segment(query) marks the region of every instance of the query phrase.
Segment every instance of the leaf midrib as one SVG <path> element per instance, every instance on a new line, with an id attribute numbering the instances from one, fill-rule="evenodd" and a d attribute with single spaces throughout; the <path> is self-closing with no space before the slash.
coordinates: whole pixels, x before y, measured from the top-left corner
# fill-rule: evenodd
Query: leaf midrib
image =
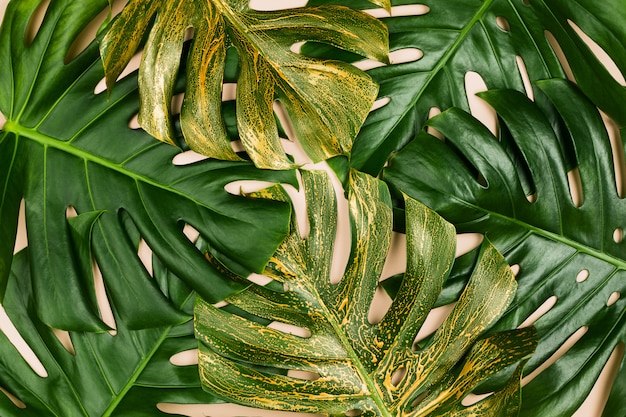
<path id="1" fill-rule="evenodd" d="M 586 254 L 608 263 L 620 269 L 626 270 L 626 260 L 624 260 L 561 235 L 541 228 L 515 218 L 513 218 L 471 203 L 462 199 L 455 195 L 447 194 L 448 197 L 459 202 L 463 205 L 484 213 L 487 215 L 506 221 L 530 231 L 538 235 L 569 246 L 577 250 L 578 252 Z"/>
<path id="2" fill-rule="evenodd" d="M 42 145 L 44 147 L 55 149 L 84 160 L 88 162 L 94 163 L 123 175 L 135 181 L 147 184 L 174 194 L 192 202 L 197 205 L 203 207 L 224 217 L 231 218 L 230 214 L 216 210 L 216 209 L 201 202 L 191 196 L 180 191 L 175 188 L 167 186 L 149 177 L 142 175 L 123 167 L 122 165 L 83 150 L 74 146 L 69 142 L 65 142 L 48 136 L 34 129 L 25 127 L 13 121 L 7 121 L 3 129 L 7 132 L 13 133 L 18 137 L 24 137 Z"/>

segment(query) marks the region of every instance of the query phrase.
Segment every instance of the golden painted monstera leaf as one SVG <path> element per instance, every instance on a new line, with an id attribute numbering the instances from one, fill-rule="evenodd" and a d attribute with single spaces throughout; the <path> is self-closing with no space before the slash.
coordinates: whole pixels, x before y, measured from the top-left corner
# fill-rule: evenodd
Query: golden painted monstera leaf
<path id="1" fill-rule="evenodd" d="M 416 337 L 439 294 L 454 260 L 456 240 L 454 227 L 419 202 L 406 197 L 407 270 L 402 285 L 386 315 L 377 323 L 371 323 L 368 316 L 390 243 L 392 228 L 392 215 L 387 187 L 374 178 L 353 171 L 350 176 L 349 206 L 352 231 L 351 256 L 342 279 L 337 285 L 329 280 L 337 216 L 335 193 L 325 173 L 306 171 L 302 175 L 308 203 L 309 236 L 302 238 L 294 221 L 292 233 L 275 254 L 265 274 L 274 280 L 265 286 L 253 285 L 249 290 L 228 298 L 228 306 L 220 309 L 198 298 L 195 309 L 195 327 L 200 349 L 199 362 L 202 382 L 206 390 L 228 401 L 257 407 L 315 413 L 331 416 L 346 415 L 379 416 L 514 416 L 519 406 L 521 365 L 536 347 L 535 328 L 486 333 L 513 300 L 517 286 L 509 266 L 489 242 L 484 243 L 472 277 L 455 307 L 439 329 L 432 335 L 416 344 Z M 466 407 L 461 401 L 479 384 L 496 373 L 501 381 L 495 393 Z M 307 329 L 299 335 L 287 333 L 267 324 L 276 322 Z M 281 188 L 275 187 L 261 193 L 279 199 L 287 199 Z"/>
<path id="2" fill-rule="evenodd" d="M 186 88 L 180 116 L 180 125 L 184 138 L 191 149 L 211 157 L 229 160 L 240 159 L 231 146 L 222 111 L 222 90 L 227 49 L 236 48 L 239 63 L 236 98 L 236 115 L 239 137 L 245 150 L 258 167 L 276 169 L 290 168 L 294 165 L 285 155 L 281 145 L 273 108 L 274 101 L 278 99 L 286 109 L 305 151 L 315 162 L 350 152 L 353 141 L 377 96 L 378 86 L 367 74 L 344 62 L 310 58 L 291 51 L 292 45 L 302 41 L 323 42 L 372 59 L 386 62 L 388 51 L 387 29 L 383 24 L 363 12 L 341 6 L 322 6 L 263 12 L 250 9 L 248 0 L 131 0 L 110 27 L 101 44 L 108 89 L 112 88 L 116 80 L 141 44 L 146 30 L 150 32 L 143 51 L 139 80 L 141 99 L 139 122 L 144 129 L 159 140 L 176 144 L 174 122 L 170 110 L 175 82 L 180 68 L 183 46 L 188 29 L 193 28 L 193 39 L 186 63 Z M 374 0 L 374 3 L 390 9 L 389 0 Z"/>

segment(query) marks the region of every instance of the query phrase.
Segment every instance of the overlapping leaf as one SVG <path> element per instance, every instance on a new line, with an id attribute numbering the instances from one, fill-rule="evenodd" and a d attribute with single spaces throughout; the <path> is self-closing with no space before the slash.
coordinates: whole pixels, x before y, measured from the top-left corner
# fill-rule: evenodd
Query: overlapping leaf
<path id="1" fill-rule="evenodd" d="M 377 180 L 363 174 L 351 172 L 349 202 L 353 240 L 350 260 L 340 284 L 331 284 L 329 278 L 337 215 L 334 191 L 325 173 L 308 171 L 302 173 L 308 203 L 309 235 L 303 240 L 294 223 L 293 232 L 273 257 L 265 273 L 275 280 L 266 286 L 255 286 L 226 300 L 238 311 L 227 312 L 199 299 L 195 306 L 196 334 L 200 341 L 200 363 L 201 379 L 207 390 L 226 400 L 258 407 L 338 415 L 350 412 L 365 416 L 474 416 L 512 416 L 519 407 L 520 365 L 510 376 L 509 382 L 488 398 L 466 408 L 460 402 L 479 382 L 498 371 L 513 367 L 533 351 L 535 330 L 531 328 L 496 333 L 486 338 L 480 337 L 503 313 L 514 296 L 516 284 L 509 267 L 490 244 L 484 245 L 473 275 L 460 300 L 442 326 L 428 342 L 416 348 L 414 340 L 439 293 L 454 260 L 455 232 L 453 227 L 417 201 L 407 198 L 407 271 L 399 293 L 382 321 L 371 325 L 368 314 L 390 243 L 391 213 L 388 190 Z M 249 316 L 308 329 L 309 335 L 294 335 L 251 321 Z M 271 368 L 313 373 L 313 380 L 271 372 Z M 286 199 L 282 189 L 275 187 L 263 193 L 279 199 Z"/>
<path id="2" fill-rule="evenodd" d="M 402 191 L 422 201 L 456 225 L 459 230 L 485 233 L 511 264 L 520 264 L 518 297 L 499 325 L 505 328 L 517 326 L 552 296 L 556 296 L 556 305 L 536 323 L 541 339 L 536 353 L 526 368 L 531 372 L 549 358 L 572 335 L 580 329 L 587 329 L 583 337 L 557 362 L 530 382 L 524 389 L 523 416 L 568 416 L 577 409 L 593 386 L 612 352 L 626 342 L 624 321 L 625 301 L 618 295 L 625 294 L 626 244 L 619 235 L 624 229 L 625 200 L 618 194 L 611 145 L 606 129 L 597 110 L 576 87 L 563 80 L 548 80 L 537 84 L 554 104 L 567 129 L 557 133 L 540 108 L 521 94 L 510 90 L 492 91 L 480 95 L 496 110 L 503 121 L 499 140 L 471 116 L 458 109 L 451 109 L 426 123 L 446 136 L 445 143 L 423 132 L 392 160 L 384 175 L 386 180 Z M 618 415 L 625 409 L 624 358 L 604 415 Z M 568 181 L 566 150 L 572 151 L 581 182 L 583 202 L 578 206 L 574 204 Z M 614 152 L 623 153 L 621 141 Z M 533 195 L 536 201 L 530 202 L 527 196 Z"/>
<path id="3" fill-rule="evenodd" d="M 24 36 L 31 15 L 40 2 L 35 0 L 16 0 L 9 4 L 0 35 L 0 111 L 8 118 L 0 137 L 0 295 L 4 296 L 12 255 L 20 200 L 24 198 L 33 277 L 33 290 L 40 317 L 50 325 L 64 329 L 106 330 L 96 304 L 91 264 L 93 256 L 103 274 L 107 293 L 118 314 L 131 329 L 177 322 L 188 319 L 167 298 L 149 275 L 139 259 L 131 237 L 141 235 L 157 257 L 191 287 L 215 301 L 242 288 L 213 267 L 183 234 L 185 223 L 193 226 L 209 243 L 212 253 L 226 266 L 239 272 L 262 271 L 268 259 L 288 232 L 289 206 L 275 202 L 247 199 L 227 193 L 223 186 L 235 180 L 251 179 L 294 182 L 294 172 L 271 173 L 258 170 L 248 163 L 211 161 L 180 167 L 171 163 L 178 150 L 154 141 L 145 132 L 129 129 L 128 123 L 137 111 L 136 78 L 131 77 L 119 83 L 112 95 L 94 94 L 94 87 L 103 76 L 97 48 L 94 44 L 65 66 L 66 51 L 82 28 L 106 5 L 106 1 L 54 1 L 49 6 L 41 27 L 31 45 L 25 45 Z M 78 216 L 68 220 L 65 215 L 71 206 Z"/>
<path id="4" fill-rule="evenodd" d="M 16 327 L 45 368 L 46 376 L 42 377 L 34 372 L 3 333 L 0 333 L 0 386 L 20 402 L 19 406 L 0 392 L 0 412 L 3 416 L 22 417 L 82 416 L 89 417 L 129 416 L 146 417 L 170 415 L 157 409 L 157 403 L 194 404 L 212 403 L 220 400 L 201 390 L 197 366 L 175 366 L 170 361 L 171 356 L 196 347 L 191 321 L 183 325 L 133 331 L 128 329 L 123 321 L 119 319 L 116 335 L 78 332 L 70 332 L 72 352 L 68 351 L 47 325 L 37 318 L 36 300 L 32 292 L 32 281 L 29 270 L 28 252 L 24 251 L 16 256 L 4 306 Z M 155 265 L 155 276 L 163 286 L 168 288 L 173 304 L 190 313 L 193 298 L 191 290 L 161 267 Z"/>
<path id="5" fill-rule="evenodd" d="M 373 174 L 379 173 L 389 156 L 410 141 L 421 128 L 433 107 L 443 110 L 453 106 L 468 110 L 465 75 L 470 71 L 478 73 L 490 89 L 509 88 L 524 91 L 520 65 L 524 68 L 531 81 L 554 77 L 565 78 L 566 74 L 558 60 L 556 50 L 561 49 L 577 82 L 598 106 L 622 125 L 626 125 L 626 88 L 618 84 L 576 31 L 571 21 L 588 35 L 610 56 L 622 73 L 626 76 L 626 51 L 623 46 L 626 38 L 626 9 L 621 0 L 611 0 L 600 3 L 594 0 L 456 0 L 450 1 L 426 0 L 400 0 L 392 2 L 393 6 L 422 5 L 429 11 L 423 15 L 394 17 L 383 19 L 389 28 L 391 52 L 413 47 L 423 52 L 423 57 L 417 61 L 373 69 L 369 73 L 380 85 L 379 98 L 390 98 L 389 104 L 371 113 L 353 145 L 352 166 Z M 316 44 L 305 50 L 308 54 L 346 58 L 336 53 L 328 55 Z M 310 5 L 326 4 L 335 0 L 311 0 Z M 559 46 L 555 48 L 549 43 L 550 33 Z M 368 7 L 367 3 L 360 2 L 361 7 Z M 355 5 L 351 0 L 343 3 Z M 523 65 L 518 64 L 519 56 Z"/>
<path id="6" fill-rule="evenodd" d="M 158 139 L 175 144 L 174 123 L 170 113 L 174 81 L 177 75 L 186 30 L 193 27 L 194 37 L 186 68 L 187 84 L 179 122 L 186 141 L 193 150 L 212 157 L 230 160 L 241 159 L 233 150 L 225 130 L 221 109 L 224 64 L 229 48 L 237 50 L 240 68 L 237 90 L 237 122 L 242 145 L 256 165 L 263 168 L 282 169 L 294 166 L 282 149 L 274 117 L 273 104 L 276 98 L 283 104 L 292 119 L 295 130 L 305 150 L 313 160 L 319 161 L 335 155 L 349 153 L 354 139 L 375 99 L 379 87 L 366 74 L 346 63 L 308 58 L 291 51 L 292 44 L 306 40 L 326 42 L 373 59 L 385 60 L 387 55 L 387 30 L 381 23 L 361 12 L 345 7 L 327 6 L 270 12 L 261 12 L 250 9 L 248 1 L 232 0 L 216 0 L 206 1 L 132 0 L 113 23 L 101 45 L 109 88 L 113 87 L 115 81 L 139 46 L 146 31 L 151 30 L 144 49 L 140 73 L 140 89 L 142 101 L 139 118 L 141 126 Z M 386 0 L 374 2 L 389 5 Z"/>

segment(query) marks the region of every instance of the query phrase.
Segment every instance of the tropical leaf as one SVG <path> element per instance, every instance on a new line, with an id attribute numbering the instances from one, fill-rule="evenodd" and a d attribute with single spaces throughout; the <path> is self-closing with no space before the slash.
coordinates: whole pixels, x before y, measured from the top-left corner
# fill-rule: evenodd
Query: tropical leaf
<path id="1" fill-rule="evenodd" d="M 272 173 L 255 169 L 250 163 L 209 161 L 182 167 L 173 164 L 177 149 L 154 141 L 145 132 L 129 129 L 128 124 L 137 111 L 137 80 L 131 76 L 121 81 L 112 95 L 94 94 L 94 86 L 104 77 L 97 47 L 94 43 L 73 60 L 63 65 L 68 49 L 78 34 L 106 5 L 106 1 L 55 1 L 49 5 L 42 24 L 31 44 L 25 45 L 24 37 L 30 17 L 39 4 L 38 0 L 18 0 L 9 4 L 0 34 L 0 110 L 8 120 L 0 134 L 0 251 L 0 300 L 5 294 L 14 244 L 20 201 L 24 198 L 36 310 L 44 322 L 56 328 L 105 331 L 96 302 L 91 265 L 94 258 L 103 275 L 107 294 L 129 329 L 178 323 L 189 318 L 173 306 L 139 260 L 134 235 L 140 235 L 159 259 L 188 285 L 210 299 L 217 300 L 243 288 L 220 273 L 220 268 L 210 264 L 183 234 L 184 225 L 190 225 L 206 238 L 215 257 L 225 266 L 245 275 L 246 271 L 262 271 L 269 258 L 288 232 L 290 207 L 276 202 L 248 199 L 227 193 L 223 187 L 230 182 L 244 179 L 295 182 L 294 172 Z M 75 218 L 66 219 L 70 207 L 78 214 Z"/>
<path id="2" fill-rule="evenodd" d="M 521 91 L 536 89 L 529 84 L 524 85 L 522 74 L 527 73 L 531 82 L 552 77 L 564 78 L 568 75 L 557 57 L 562 51 L 573 77 L 585 93 L 603 110 L 622 126 L 626 125 L 626 88 L 618 83 L 594 54 L 578 32 L 578 27 L 604 50 L 626 77 L 626 51 L 623 46 L 626 40 L 626 10 L 622 0 L 599 2 L 592 0 L 454 0 L 450 1 L 426 0 L 400 0 L 392 2 L 393 6 L 421 5 L 417 15 L 403 16 L 404 11 L 399 11 L 400 16 L 383 19 L 389 29 L 391 56 L 406 49 L 417 49 L 424 54 L 419 60 L 374 69 L 368 72 L 380 85 L 379 98 L 391 100 L 385 105 L 371 113 L 355 141 L 351 157 L 352 167 L 377 175 L 391 154 L 405 145 L 418 133 L 434 107 L 443 110 L 455 106 L 469 111 L 465 77 L 470 71 L 479 74 L 489 89 L 511 88 Z M 310 55 L 349 59 L 345 54 L 327 51 L 315 44 L 301 50 Z M 309 5 L 327 4 L 336 0 L 310 0 Z M 364 2 L 358 2 L 361 7 L 371 7 Z M 343 1 L 355 7 L 353 1 Z"/>
<path id="3" fill-rule="evenodd" d="M 453 227 L 417 201 L 407 198 L 407 271 L 401 288 L 390 309 L 379 323 L 371 324 L 368 315 L 390 242 L 391 232 L 391 211 L 388 191 L 382 183 L 365 174 L 351 172 L 349 201 L 353 240 L 350 260 L 340 284 L 331 284 L 329 277 L 337 215 L 334 191 L 325 172 L 303 171 L 302 176 L 308 204 L 309 236 L 302 239 L 294 222 L 293 232 L 270 261 L 266 274 L 275 280 L 266 286 L 258 285 L 227 299 L 231 306 L 252 316 L 305 329 L 300 335 L 290 334 L 216 307 L 200 298 L 195 302 L 196 336 L 201 341 L 199 360 L 202 383 L 208 391 L 226 400 L 257 407 L 318 413 L 335 416 L 351 412 L 363 416 L 467 416 L 471 415 L 512 416 L 519 406 L 520 362 L 534 350 L 534 328 L 507 331 L 481 337 L 502 314 L 514 296 L 516 284 L 509 267 L 490 243 L 484 245 L 472 278 L 456 306 L 429 343 L 416 347 L 414 340 L 439 293 L 454 259 L 456 236 Z M 510 380 L 490 397 L 468 407 L 460 403 L 476 385 L 490 375 L 507 368 Z M 258 366 L 312 373 L 312 381 L 293 374 L 274 374 Z M 287 198 L 278 186 L 262 193 L 280 199 Z"/>
<path id="4" fill-rule="evenodd" d="M 190 148 L 202 154 L 221 159 L 236 160 L 241 159 L 233 150 L 224 125 L 221 106 L 224 63 L 230 48 L 237 51 L 240 68 L 237 91 L 237 124 L 242 145 L 256 165 L 263 168 L 284 169 L 294 166 L 282 150 L 274 116 L 273 103 L 277 99 L 283 104 L 291 118 L 296 132 L 307 154 L 315 161 L 350 152 L 352 142 L 375 100 L 378 87 L 366 74 L 346 63 L 308 58 L 291 51 L 292 44 L 306 40 L 326 42 L 366 57 L 384 61 L 387 57 L 387 32 L 385 26 L 362 12 L 345 7 L 329 6 L 261 12 L 250 9 L 249 1 L 233 0 L 196 1 L 131 0 L 110 28 L 101 45 L 108 85 L 110 89 L 141 43 L 145 32 L 150 31 L 143 53 L 139 79 L 141 98 L 139 121 L 143 128 L 158 139 L 176 145 L 173 119 L 170 112 L 174 84 L 179 68 L 186 29 L 193 28 L 194 36 L 186 68 L 187 83 L 180 118 L 181 129 Z M 382 0 L 374 3 L 388 5 L 388 1 Z"/>
<path id="5" fill-rule="evenodd" d="M 28 250 L 17 254 L 13 264 L 12 278 L 9 282 L 4 306 L 12 321 L 45 369 L 45 377 L 38 375 L 25 361 L 4 334 L 0 332 L 0 386 L 13 396 L 13 400 L 0 393 L 0 411 L 3 416 L 35 416 L 39 417 L 58 416 L 130 416 L 147 417 L 171 415 L 157 409 L 157 403 L 194 404 L 214 403 L 220 401 L 201 389 L 197 366 L 175 366 L 169 361 L 172 356 L 186 350 L 194 349 L 196 345 L 191 321 L 181 325 L 134 331 L 128 329 L 123 321 L 119 320 L 116 335 L 75 332 L 70 333 L 71 345 L 66 348 L 49 327 L 38 318 L 29 267 Z M 168 286 L 173 304 L 191 314 L 193 302 L 193 292 L 165 270 L 155 265 L 155 276 Z"/>
<path id="6" fill-rule="evenodd" d="M 618 192 L 612 153 L 623 154 L 622 143 L 612 152 L 609 136 L 597 109 L 576 87 L 567 81 L 554 79 L 536 84 L 551 101 L 562 118 L 567 131 L 557 133 L 540 108 L 520 93 L 509 90 L 491 91 L 480 94 L 498 113 L 503 123 L 497 139 L 479 122 L 460 109 L 451 109 L 426 122 L 446 137 L 445 143 L 423 132 L 392 160 L 384 175 L 386 181 L 414 198 L 419 199 L 456 225 L 458 230 L 484 233 L 505 256 L 510 264 L 519 264 L 519 291 L 510 309 L 496 328 L 511 328 L 519 325 L 553 295 L 557 304 L 536 322 L 540 340 L 537 350 L 525 369 L 531 373 L 553 355 L 571 335 L 587 331 L 568 352 L 524 387 L 522 416 L 569 416 L 577 409 L 590 391 L 611 354 L 626 342 L 624 321 L 625 301 L 618 296 L 625 293 L 626 253 L 622 236 L 626 203 Z M 620 415 L 626 407 L 624 358 L 603 415 Z M 567 160 L 563 147 L 573 153 L 580 178 L 583 202 L 575 201 L 568 182 Z"/>

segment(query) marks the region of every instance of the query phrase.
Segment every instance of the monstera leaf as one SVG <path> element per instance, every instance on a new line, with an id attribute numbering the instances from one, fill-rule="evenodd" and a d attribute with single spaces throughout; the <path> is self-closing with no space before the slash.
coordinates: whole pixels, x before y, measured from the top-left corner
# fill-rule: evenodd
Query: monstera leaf
<path id="1" fill-rule="evenodd" d="M 136 78 L 130 77 L 121 81 L 112 95 L 94 94 L 94 88 L 103 75 L 97 47 L 94 43 L 73 60 L 64 65 L 68 49 L 79 32 L 106 5 L 106 1 L 55 1 L 50 4 L 40 29 L 31 44 L 25 44 L 24 37 L 32 14 L 40 2 L 36 0 L 20 0 L 9 3 L 0 35 L 0 110 L 7 120 L 0 135 L 0 299 L 5 294 L 15 238 L 20 200 L 24 199 L 36 309 L 44 322 L 56 328 L 105 331 L 95 298 L 92 257 L 103 274 L 107 293 L 119 316 L 130 329 L 176 323 L 189 319 L 170 302 L 138 258 L 133 236 L 140 235 L 158 258 L 188 285 L 210 299 L 217 300 L 243 288 L 218 271 L 224 267 L 209 264 L 182 232 L 185 225 L 193 226 L 207 240 L 212 254 L 224 265 L 245 275 L 245 271 L 262 271 L 268 259 L 288 232 L 290 210 L 287 205 L 269 201 L 247 199 L 227 193 L 223 187 L 231 181 L 247 179 L 294 182 L 294 172 L 273 173 L 257 170 L 250 163 L 210 161 L 182 167 L 172 164 L 178 150 L 154 141 L 142 131 L 129 128 L 128 124 L 137 110 Z"/>
<path id="2" fill-rule="evenodd" d="M 309 7 L 282 11 L 262 12 L 250 9 L 249 1 L 233 0 L 197 1 L 131 0 L 110 28 L 101 45 L 109 89 L 140 45 L 145 32 L 151 28 L 143 53 L 139 82 L 142 102 L 140 108 L 139 121 L 143 128 L 158 139 L 175 144 L 174 122 L 170 112 L 174 84 L 179 68 L 186 29 L 193 28 L 194 36 L 186 67 L 187 82 L 180 117 L 180 125 L 187 144 L 195 151 L 216 158 L 234 160 L 241 159 L 232 149 L 222 116 L 222 89 L 225 61 L 230 48 L 234 48 L 239 58 L 240 71 L 237 87 L 237 122 L 242 145 L 256 165 L 263 168 L 282 169 L 294 166 L 282 149 L 274 116 L 273 103 L 277 99 L 282 103 L 293 120 L 294 128 L 306 152 L 315 161 L 350 152 L 352 142 L 375 100 L 378 87 L 366 74 L 346 63 L 308 58 L 291 51 L 292 44 L 306 40 L 326 42 L 367 57 L 383 61 L 387 59 L 387 32 L 384 25 L 360 11 L 338 6 Z M 388 5 L 387 0 L 374 3 Z"/>
<path id="3" fill-rule="evenodd" d="M 380 85 L 379 98 L 390 100 L 385 106 L 373 111 L 366 121 L 354 144 L 351 159 L 352 166 L 376 175 L 393 152 L 408 143 L 421 128 L 433 108 L 444 110 L 453 106 L 469 110 L 466 94 L 466 76 L 470 71 L 479 74 L 489 89 L 509 88 L 521 91 L 535 89 L 529 84 L 524 85 L 522 74 L 527 73 L 531 82 L 552 77 L 566 78 L 566 73 L 556 56 L 562 52 L 576 81 L 598 106 L 622 125 L 626 125 L 626 89 L 616 81 L 584 41 L 578 27 L 604 50 L 626 76 L 626 52 L 623 47 L 626 36 L 626 10 L 622 0 L 611 0 L 600 3 L 594 0 L 479 0 L 425 1 L 399 0 L 391 4 L 398 7 L 397 16 L 383 19 L 389 29 L 391 57 L 405 49 L 418 49 L 424 55 L 418 60 L 374 69 L 368 72 Z M 324 51 L 318 44 L 302 50 L 311 55 L 348 59 L 343 54 Z M 336 0 L 310 0 L 309 5 L 327 4 Z M 372 7 L 364 2 L 359 2 L 360 7 Z M 357 7 L 352 0 L 342 2 Z M 405 8 L 420 5 L 416 10 Z"/>
<path id="4" fill-rule="evenodd" d="M 383 177 L 392 185 L 436 210 L 460 230 L 484 233 L 505 256 L 510 264 L 519 264 L 519 291 L 509 313 L 504 316 L 497 327 L 508 328 L 517 326 L 553 296 L 557 298 L 555 306 L 535 323 L 541 338 L 537 351 L 526 367 L 530 373 L 547 360 L 572 336 L 579 339 L 566 354 L 532 380 L 523 390 L 522 416 L 568 416 L 578 408 L 594 384 L 612 352 L 626 342 L 624 319 L 625 301 L 618 296 L 625 294 L 626 254 L 622 237 L 626 203 L 620 195 L 616 182 L 613 152 L 623 154 L 622 142 L 612 151 L 607 131 L 596 108 L 569 82 L 555 79 L 536 84 L 552 100 L 567 130 L 558 134 L 539 107 L 519 93 L 510 90 L 490 91 L 481 95 L 498 113 L 503 122 L 499 141 L 478 121 L 461 110 L 451 109 L 426 122 L 447 138 L 443 142 L 423 132 L 392 160 Z M 620 415 L 626 408 L 624 362 L 623 357 L 604 415 Z M 582 201 L 573 198 L 569 183 L 566 153 L 573 153 L 582 189 Z"/>
<path id="5" fill-rule="evenodd" d="M 308 206 L 309 235 L 302 239 L 295 224 L 292 233 L 273 257 L 265 273 L 275 281 L 228 298 L 230 313 L 199 298 L 195 307 L 196 335 L 201 343 L 199 360 L 202 383 L 209 392 L 230 401 L 264 408 L 320 413 L 325 415 L 402 416 L 512 416 L 519 407 L 520 362 L 534 350 L 534 328 L 528 328 L 483 335 L 506 309 L 515 294 L 516 284 L 510 269 L 498 252 L 488 243 L 484 245 L 474 273 L 461 298 L 439 330 L 426 342 L 416 346 L 414 341 L 446 278 L 454 258 L 456 240 L 453 227 L 417 201 L 407 198 L 407 270 L 402 287 L 382 321 L 373 325 L 367 318 L 391 238 L 391 211 L 388 191 L 382 183 L 367 175 L 351 172 L 349 202 L 353 240 L 350 260 L 340 283 L 331 284 L 329 277 L 337 215 L 334 191 L 325 173 L 304 171 L 302 175 Z M 477 384 L 490 375 L 508 368 L 510 380 L 488 398 L 467 407 L 460 403 Z M 300 328 L 302 333 L 295 335 L 252 321 L 251 316 Z M 275 187 L 263 193 L 284 200 L 282 190 Z M 312 377 L 281 372 L 276 370 L 300 371 Z"/>
<path id="6" fill-rule="evenodd" d="M 123 321 L 119 320 L 115 336 L 105 333 L 70 332 L 71 344 L 64 346 L 47 325 L 37 318 L 36 300 L 33 294 L 32 281 L 29 270 L 29 253 L 24 251 L 16 255 L 4 305 L 12 321 L 45 369 L 45 376 L 38 375 L 23 359 L 4 334 L 0 332 L 0 386 L 14 398 L 0 394 L 0 411 L 3 416 L 21 417 L 82 416 L 125 416 L 148 417 L 169 415 L 157 408 L 158 403 L 194 404 L 213 403 L 220 400 L 201 390 L 197 366 L 175 366 L 170 361 L 171 356 L 196 347 L 192 323 L 144 330 L 129 330 Z M 155 278 L 167 287 L 173 304 L 190 313 L 193 305 L 193 293 L 179 280 L 155 263 Z"/>

